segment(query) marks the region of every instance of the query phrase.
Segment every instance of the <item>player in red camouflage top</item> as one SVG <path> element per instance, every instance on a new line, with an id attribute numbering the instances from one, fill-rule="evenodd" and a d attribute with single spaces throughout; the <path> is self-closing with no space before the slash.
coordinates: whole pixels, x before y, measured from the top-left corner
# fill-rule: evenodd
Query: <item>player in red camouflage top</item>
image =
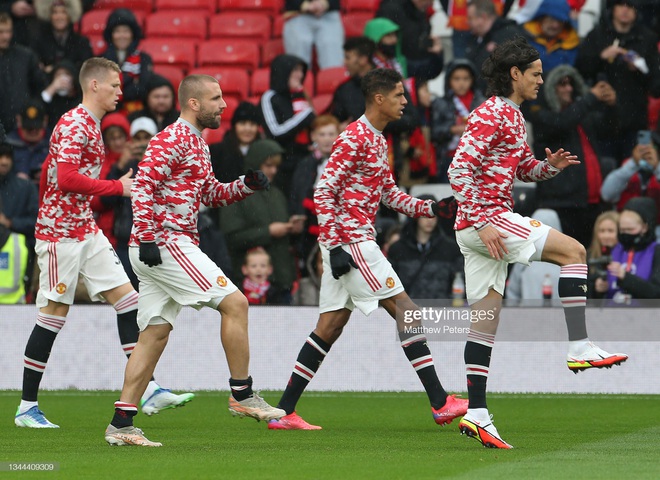
<path id="1" fill-rule="evenodd" d="M 568 367 L 575 372 L 588 368 L 610 367 L 628 359 L 625 354 L 609 354 L 589 341 L 585 321 L 587 264 L 585 249 L 579 242 L 538 221 L 513 212 L 512 187 L 515 178 L 527 182 L 542 181 L 557 175 L 563 169 L 579 162 L 575 156 L 561 149 L 554 153 L 546 148 L 546 160 L 534 159 L 526 140 L 526 129 L 520 106 L 524 100 L 534 100 L 542 83 L 542 67 L 538 52 L 521 36 L 498 46 L 484 64 L 483 74 L 488 81 L 491 97 L 471 113 L 448 172 L 451 185 L 458 203 L 458 210 L 455 226 L 458 242 L 465 259 L 466 291 L 468 300 L 476 314 L 471 317 L 481 320 L 471 323 L 464 354 L 469 397 L 469 410 L 459 424 L 460 431 L 480 441 L 484 446 L 508 449 L 512 446 L 502 440 L 492 422 L 486 403 L 486 384 L 492 348 L 494 344 L 509 263 L 528 263 L 532 261 L 545 261 L 561 266 L 558 290 L 564 309 L 569 336 Z"/>
<path id="2" fill-rule="evenodd" d="M 284 412 L 269 405 L 252 390 L 252 379 L 248 374 L 249 358 L 247 299 L 213 262 L 200 250 L 197 226 L 200 203 L 212 207 L 220 207 L 243 199 L 257 190 L 268 188 L 270 182 L 261 171 L 250 171 L 244 176 L 229 184 L 220 183 L 214 176 L 208 146 L 200 134 L 204 128 L 219 128 L 221 115 L 226 107 L 218 81 L 209 75 L 190 75 L 181 82 L 178 93 L 181 109 L 180 118 L 151 139 L 132 188 L 134 226 L 129 246 L 129 257 L 140 284 L 138 322 L 141 332 L 137 345 L 127 365 L 120 401 L 115 402 L 115 414 L 105 433 L 105 440 L 112 445 L 162 446 L 147 439 L 139 428 L 133 427 L 133 418 L 137 413 L 137 404 L 166 345 L 177 316 L 183 306 L 187 305 L 197 309 L 207 306 L 218 310 L 221 315 L 221 338 L 231 375 L 229 409 L 234 415 L 252 417 L 262 421 L 282 417 Z"/>
<path id="3" fill-rule="evenodd" d="M 355 306 L 368 315 L 380 305 L 396 320 L 403 350 L 422 382 L 429 398 L 435 422 L 443 426 L 466 412 L 467 402 L 445 392 L 437 376 L 425 336 L 407 328 L 416 323 L 404 323 L 404 314 L 418 309 L 406 293 L 397 275 L 377 245 L 374 225 L 377 210 L 381 202 L 393 209 L 411 217 L 432 217 L 436 215 L 451 215 L 446 199 L 441 202 L 417 199 L 400 191 L 393 180 L 387 157 L 387 144 L 382 132 L 389 122 L 401 118 L 406 102 L 402 78 L 395 70 L 375 69 L 366 74 L 361 83 L 366 102 L 366 113 L 347 127 L 334 143 L 332 153 L 315 191 L 314 201 L 317 209 L 320 229 L 319 241 L 324 264 L 320 296 L 320 319 L 301 349 L 288 384 L 278 406 L 287 412 L 287 416 L 269 422 L 269 429 L 293 430 L 297 429 L 316 430 L 322 427 L 307 424 L 295 411 L 296 404 L 333 344 L 339 337 Z"/>
<path id="4" fill-rule="evenodd" d="M 49 153 L 42 167 L 41 186 L 42 199 L 35 230 L 37 256 L 40 269 L 40 286 L 36 302 L 39 309 L 36 324 L 25 348 L 22 400 L 15 417 L 15 424 L 20 427 L 37 428 L 59 428 L 48 420 L 38 406 L 37 395 L 50 353 L 58 333 L 63 327 L 72 302 L 80 274 L 93 300 L 105 300 L 115 307 L 120 340 L 125 353 L 130 356 L 139 334 L 136 321 L 138 295 L 131 285 L 111 245 L 95 223 L 89 202 L 93 195 L 117 195 L 130 196 L 131 172 L 118 180 L 111 181 L 98 179 L 105 154 L 100 128 L 100 120 L 106 113 L 115 109 L 121 91 L 118 65 L 108 60 L 94 57 L 81 66 L 80 80 L 84 98 L 80 105 L 63 115 L 52 134 Z M 150 382 L 152 401 L 157 397 L 163 407 L 175 406 L 192 398 L 192 394 L 176 395 Z"/>

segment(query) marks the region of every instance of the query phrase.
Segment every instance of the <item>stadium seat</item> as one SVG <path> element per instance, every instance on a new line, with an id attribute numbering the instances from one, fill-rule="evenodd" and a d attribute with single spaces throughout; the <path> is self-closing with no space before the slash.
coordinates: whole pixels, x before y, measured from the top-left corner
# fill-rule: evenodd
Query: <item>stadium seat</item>
<path id="1" fill-rule="evenodd" d="M 282 39 L 272 39 L 265 42 L 262 46 L 262 66 L 269 66 L 272 61 L 276 56 L 284 53 L 284 47 Z"/>
<path id="2" fill-rule="evenodd" d="M 220 65 L 246 68 L 252 70 L 258 68 L 260 61 L 259 47 L 257 42 L 240 39 L 213 39 L 199 44 L 198 63 L 200 67 L 212 65 Z"/>
<path id="3" fill-rule="evenodd" d="M 317 95 L 312 99 L 312 104 L 317 115 L 319 115 L 327 112 L 332 102 L 333 96 L 332 94 L 323 94 Z"/>
<path id="4" fill-rule="evenodd" d="M 360 12 L 353 13 L 342 14 L 342 21 L 344 28 L 346 38 L 363 35 L 365 24 L 374 17 L 374 13 Z"/>
<path id="5" fill-rule="evenodd" d="M 221 13 L 232 10 L 249 11 L 262 11 L 274 15 L 281 12 L 284 4 L 283 0 L 218 0 L 218 9 Z"/>
<path id="6" fill-rule="evenodd" d="M 104 39 L 102 35 L 88 35 L 87 37 L 89 40 L 92 50 L 94 56 L 99 56 L 106 50 L 107 46 Z"/>
<path id="7" fill-rule="evenodd" d="M 250 80 L 250 99 L 259 98 L 265 91 L 269 89 L 270 81 L 270 68 L 260 68 L 254 71 L 253 70 Z M 314 93 L 314 78 L 309 70 L 307 75 L 306 75 L 303 87 L 308 96 L 313 97 Z"/>
<path id="8" fill-rule="evenodd" d="M 161 38 L 147 38 L 140 43 L 140 47 L 152 57 L 154 64 L 162 64 L 176 66 L 186 71 L 194 67 L 195 63 L 195 52 L 197 40 L 189 39 L 173 38 L 169 39 Z"/>
<path id="9" fill-rule="evenodd" d="M 209 25 L 209 37 L 214 38 L 246 37 L 263 42 L 269 40 L 271 36 L 272 29 L 270 15 L 259 12 L 226 12 L 211 17 Z"/>
<path id="10" fill-rule="evenodd" d="M 283 28 L 285 21 L 284 15 L 276 15 L 273 19 L 273 29 L 272 34 L 273 38 L 281 38 L 283 33 Z"/>
<path id="11" fill-rule="evenodd" d="M 113 10 L 119 8 L 126 8 L 132 10 L 133 12 L 140 11 L 147 13 L 153 11 L 154 4 L 154 0 L 95 0 L 93 8 L 98 10 L 103 9 Z"/>
<path id="12" fill-rule="evenodd" d="M 373 15 L 377 10 L 380 4 L 380 0 L 342 0 L 341 5 L 341 10 L 346 13 L 350 13 L 358 11 L 363 12 L 369 12 Z"/>
<path id="13" fill-rule="evenodd" d="M 333 94 L 339 85 L 348 79 L 349 77 L 348 73 L 343 66 L 341 67 L 335 67 L 319 70 L 316 75 L 316 95 L 327 94 Z"/>
<path id="14" fill-rule="evenodd" d="M 247 99 L 250 80 L 247 71 L 241 68 L 227 67 L 207 67 L 194 68 L 188 74 L 203 74 L 212 76 L 217 79 L 220 84 L 224 96 L 231 96 L 236 97 L 240 100 Z"/>
<path id="15" fill-rule="evenodd" d="M 112 12 L 112 10 L 98 10 L 94 9 L 84 14 L 81 19 L 80 24 L 80 33 L 85 36 L 98 35 L 103 35 L 107 22 L 108 17 Z M 143 10 L 138 10 L 133 12 L 140 26 L 143 28 L 147 14 Z"/>
<path id="16" fill-rule="evenodd" d="M 203 12 L 206 14 L 211 15 L 215 13 L 217 9 L 217 0 L 155 0 L 155 8 L 157 11 L 162 10 L 181 10 Z"/>
<path id="17" fill-rule="evenodd" d="M 205 39 L 207 36 L 207 21 L 204 16 L 194 12 L 180 11 L 159 11 L 149 15 L 146 20 L 146 27 L 145 32 L 147 38 L 162 37 L 167 37 Z"/>
<path id="18" fill-rule="evenodd" d="M 154 72 L 170 81 L 176 92 L 181 81 L 185 75 L 184 71 L 180 68 L 176 66 L 160 64 L 156 64 L 154 67 Z"/>

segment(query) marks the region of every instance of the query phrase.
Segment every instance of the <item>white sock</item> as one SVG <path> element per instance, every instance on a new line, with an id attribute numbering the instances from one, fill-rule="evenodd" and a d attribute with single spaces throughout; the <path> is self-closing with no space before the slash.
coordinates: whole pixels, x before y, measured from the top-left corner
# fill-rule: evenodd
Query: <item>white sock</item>
<path id="1" fill-rule="evenodd" d="M 149 399 L 160 387 L 154 380 L 150 381 L 142 397 L 142 401 L 145 401 Z"/>
<path id="2" fill-rule="evenodd" d="M 485 422 L 490 421 L 490 415 L 487 408 L 469 408 L 466 415 L 469 415 L 473 419 L 479 422 Z"/>
<path id="3" fill-rule="evenodd" d="M 586 352 L 589 347 L 590 349 L 590 341 L 588 337 L 584 339 L 572 341 L 569 341 L 568 356 L 575 356 L 580 355 Z"/>
<path id="4" fill-rule="evenodd" d="M 39 406 L 37 401 L 29 401 L 21 400 L 21 402 L 19 408 L 19 414 L 22 414 L 26 412 L 31 408 L 35 406 Z"/>

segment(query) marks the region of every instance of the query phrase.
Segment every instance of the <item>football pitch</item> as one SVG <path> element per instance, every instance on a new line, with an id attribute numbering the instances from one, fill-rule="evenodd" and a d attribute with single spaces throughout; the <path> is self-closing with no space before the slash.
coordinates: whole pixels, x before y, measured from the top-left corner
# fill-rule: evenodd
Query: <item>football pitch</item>
<path id="1" fill-rule="evenodd" d="M 0 478 L 118 479 L 123 478 L 156 479 L 338 479 L 407 479 L 458 478 L 508 479 L 553 478 L 659 478 L 660 422 L 659 396 L 647 395 L 568 395 L 490 394 L 489 408 L 502 437 L 516 448 L 508 451 L 485 449 L 477 441 L 458 434 L 457 420 L 443 428 L 434 424 L 424 393 L 354 393 L 306 392 L 299 404 L 298 412 L 311 423 L 324 426 L 322 431 L 268 431 L 264 422 L 232 417 L 227 410 L 227 392 L 197 392 L 197 397 L 184 408 L 164 411 L 150 418 L 139 413 L 135 422 L 151 440 L 163 442 L 162 448 L 130 447 L 109 447 L 102 436 L 111 416 L 118 392 L 83 392 L 73 391 L 41 392 L 40 406 L 60 429 L 34 430 L 14 427 L 13 416 L 21 394 L 15 391 L 0 391 L 0 467 Z M 56 462 L 58 470 L 53 472 L 7 471 L 9 462 Z M 261 392 L 271 404 L 277 403 L 279 392 Z"/>

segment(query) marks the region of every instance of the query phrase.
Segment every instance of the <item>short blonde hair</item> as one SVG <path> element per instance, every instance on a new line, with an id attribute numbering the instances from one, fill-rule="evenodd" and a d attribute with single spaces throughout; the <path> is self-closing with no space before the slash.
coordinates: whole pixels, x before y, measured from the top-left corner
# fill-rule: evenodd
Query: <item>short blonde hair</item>
<path id="1" fill-rule="evenodd" d="M 195 98 L 199 99 L 202 94 L 203 86 L 208 83 L 219 83 L 215 77 L 203 74 L 193 74 L 185 77 L 181 82 L 178 89 L 178 96 L 179 102 L 182 108 L 187 107 L 187 103 L 191 98 Z"/>
<path id="2" fill-rule="evenodd" d="M 79 75 L 79 81 L 84 90 L 86 83 L 93 79 L 104 78 L 108 72 L 115 72 L 121 75 L 121 70 L 117 63 L 108 59 L 100 57 L 91 57 L 82 64 Z"/>

